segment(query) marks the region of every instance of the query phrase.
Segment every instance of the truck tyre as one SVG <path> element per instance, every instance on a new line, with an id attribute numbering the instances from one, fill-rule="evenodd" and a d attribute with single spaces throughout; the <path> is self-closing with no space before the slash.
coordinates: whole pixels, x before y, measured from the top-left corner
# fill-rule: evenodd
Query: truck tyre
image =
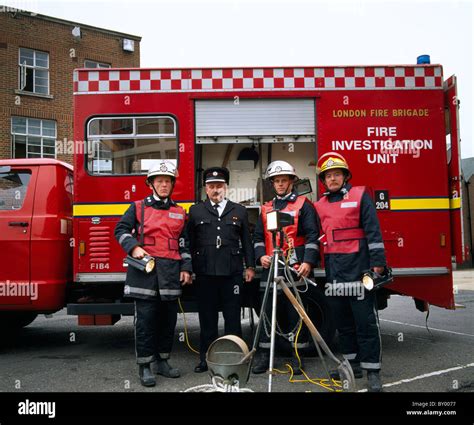
<path id="1" fill-rule="evenodd" d="M 10 312 L 4 311 L 0 313 L 0 330 L 3 332 L 14 332 L 28 325 L 34 321 L 38 314 L 34 312 Z"/>

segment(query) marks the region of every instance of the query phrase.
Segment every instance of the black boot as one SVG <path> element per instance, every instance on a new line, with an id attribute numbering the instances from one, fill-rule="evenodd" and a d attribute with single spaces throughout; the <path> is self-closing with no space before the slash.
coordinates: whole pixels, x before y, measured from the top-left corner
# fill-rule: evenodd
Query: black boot
<path id="1" fill-rule="evenodd" d="M 176 378 L 180 377 L 180 373 L 179 369 L 175 368 L 174 368 L 169 364 L 167 359 L 158 359 L 157 362 L 156 369 L 156 373 L 160 375 L 164 376 L 168 378 Z"/>
<path id="2" fill-rule="evenodd" d="M 152 387 L 156 385 L 156 380 L 151 370 L 150 365 L 151 364 L 140 364 L 139 367 L 139 373 L 140 381 L 142 385 L 148 387 Z"/>
<path id="3" fill-rule="evenodd" d="M 270 354 L 268 350 L 260 350 L 262 351 L 257 351 L 257 354 L 254 361 L 252 371 L 255 374 L 260 374 L 264 373 L 268 370 L 269 366 Z"/>
<path id="4" fill-rule="evenodd" d="M 300 360 L 299 362 L 295 355 L 294 354 L 288 362 L 287 362 L 291 367 L 293 371 L 293 375 L 302 375 L 302 370 L 304 367 L 302 358 L 300 356 Z M 300 364 L 301 361 L 301 366 Z"/>
<path id="5" fill-rule="evenodd" d="M 382 392 L 382 385 L 380 377 L 380 374 L 378 370 L 367 371 L 368 387 L 367 385 L 368 392 Z"/>
<path id="6" fill-rule="evenodd" d="M 195 367 L 194 372 L 197 373 L 203 373 L 207 371 L 208 371 L 208 366 L 206 361 L 205 360 L 201 360 L 199 364 Z"/>
<path id="7" fill-rule="evenodd" d="M 359 379 L 363 377 L 363 371 L 360 365 L 360 363 L 356 363 L 350 362 L 354 375 L 355 379 Z M 329 371 L 330 377 L 335 380 L 340 380 L 340 376 L 339 371 L 338 369 L 334 369 Z"/>

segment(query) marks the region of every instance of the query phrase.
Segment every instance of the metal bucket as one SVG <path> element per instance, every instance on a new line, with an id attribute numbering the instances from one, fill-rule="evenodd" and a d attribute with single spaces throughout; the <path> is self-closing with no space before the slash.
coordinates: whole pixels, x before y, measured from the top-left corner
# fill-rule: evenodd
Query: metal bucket
<path id="1" fill-rule="evenodd" d="M 217 339 L 210 345 L 206 355 L 206 359 L 211 376 L 219 376 L 227 381 L 234 382 L 238 380 L 240 384 L 248 382 L 248 373 L 254 351 L 249 351 L 247 344 L 240 338 L 234 335 L 228 335 Z"/>

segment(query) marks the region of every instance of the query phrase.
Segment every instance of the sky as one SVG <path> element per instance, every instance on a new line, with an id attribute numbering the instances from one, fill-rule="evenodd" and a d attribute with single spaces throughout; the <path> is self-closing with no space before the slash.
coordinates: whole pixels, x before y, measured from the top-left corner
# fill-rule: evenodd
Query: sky
<path id="1" fill-rule="evenodd" d="M 136 0 L 132 2 L 105 0 L 98 1 L 0 0 L 0 4 L 90 25 L 141 36 L 141 67 L 305 66 L 413 64 L 420 54 L 430 54 L 432 63 L 443 65 L 445 79 L 455 73 L 458 79 L 458 96 L 461 102 L 460 119 L 462 158 L 474 157 L 473 124 L 473 30 L 474 10 L 473 1 L 427 0 L 403 0 L 389 1 L 359 0 L 207 0 Z"/>

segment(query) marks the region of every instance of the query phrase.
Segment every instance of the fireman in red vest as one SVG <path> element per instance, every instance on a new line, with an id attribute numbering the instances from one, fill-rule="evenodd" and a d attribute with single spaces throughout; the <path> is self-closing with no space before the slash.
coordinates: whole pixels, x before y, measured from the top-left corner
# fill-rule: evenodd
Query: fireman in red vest
<path id="1" fill-rule="evenodd" d="M 154 257 L 156 267 L 150 274 L 128 265 L 124 293 L 125 297 L 135 298 L 135 332 L 136 354 L 141 384 L 148 387 L 156 385 L 156 381 L 151 369 L 151 363 L 156 361 L 156 373 L 173 379 L 180 376 L 180 372 L 168 363 L 172 346 L 177 318 L 178 305 L 177 301 L 181 294 L 181 285 L 192 283 L 191 273 L 192 269 L 188 238 L 185 229 L 186 214 L 184 209 L 176 204 L 171 198 L 177 172 L 174 162 L 162 159 L 149 169 L 146 181 L 153 193 L 143 200 L 132 203 L 116 226 L 115 237 L 126 253 L 137 259 L 141 259 L 148 255 Z"/>
<path id="2" fill-rule="evenodd" d="M 352 176 L 347 162 L 342 155 L 330 151 L 319 159 L 317 167 L 319 178 L 327 190 L 315 205 L 322 232 L 320 240 L 324 248 L 326 279 L 325 293 L 333 312 L 339 334 L 340 349 L 343 355 L 351 364 L 356 378 L 362 378 L 363 370 L 367 370 L 369 392 L 380 392 L 382 388 L 380 377 L 381 361 L 381 349 L 380 332 L 374 292 L 366 291 L 361 284 L 362 275 L 370 269 L 382 275 L 386 263 L 383 240 L 375 207 L 364 186 L 352 186 L 348 183 Z M 332 378 L 339 379 L 338 371 L 331 371 Z"/>
<path id="3" fill-rule="evenodd" d="M 265 288 L 272 259 L 273 249 L 272 233 L 266 229 L 267 214 L 273 210 L 277 210 L 290 214 L 294 217 L 294 224 L 283 228 L 286 237 L 283 243 L 283 252 L 289 264 L 299 270 L 299 275 L 307 277 L 317 264 L 319 256 L 318 238 L 319 234 L 314 207 L 305 196 L 299 196 L 293 189 L 294 183 L 298 178 L 292 165 L 284 161 L 274 161 L 267 166 L 266 177 L 271 181 L 275 194 L 274 199 L 264 204 L 255 229 L 254 238 L 255 257 L 265 269 L 261 279 L 261 293 Z M 292 354 L 294 354 L 294 338 L 298 329 L 299 319 L 298 314 L 285 295 L 279 292 L 277 309 L 279 320 L 279 326 L 281 330 L 280 334 L 286 334 Z M 270 335 L 270 323 L 264 322 L 258 346 L 258 350 L 252 371 L 257 374 L 266 372 L 269 365 Z M 298 337 L 298 348 L 308 347 L 308 335 L 305 327 Z M 295 375 L 302 374 L 301 366 L 296 357 L 293 355 L 289 362 Z M 266 317 L 271 318 L 272 302 L 267 302 Z"/>

